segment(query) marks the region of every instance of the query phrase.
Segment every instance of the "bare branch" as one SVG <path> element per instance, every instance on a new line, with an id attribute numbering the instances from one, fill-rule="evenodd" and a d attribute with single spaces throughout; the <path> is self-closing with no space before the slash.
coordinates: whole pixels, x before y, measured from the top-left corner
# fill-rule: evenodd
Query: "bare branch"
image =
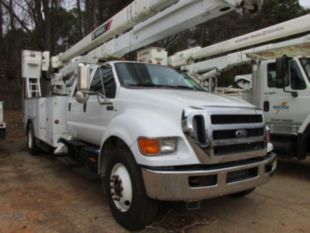
<path id="1" fill-rule="evenodd" d="M 31 31 L 24 22 L 24 21 L 17 16 L 13 10 L 12 8 L 11 10 L 10 4 L 3 0 L 0 3 L 1 3 L 3 7 L 7 9 L 9 11 L 11 11 L 11 14 L 18 22 L 22 27 L 23 29 L 29 33 L 31 33 Z"/>

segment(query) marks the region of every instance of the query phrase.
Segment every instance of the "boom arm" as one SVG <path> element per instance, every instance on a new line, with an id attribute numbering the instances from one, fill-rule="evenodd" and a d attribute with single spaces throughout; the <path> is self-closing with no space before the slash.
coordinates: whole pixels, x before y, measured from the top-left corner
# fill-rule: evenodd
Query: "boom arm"
<path id="1" fill-rule="evenodd" d="M 87 55 L 88 60 L 102 59 L 115 56 L 122 56 L 127 53 L 189 28 L 206 21 L 212 19 L 236 9 L 236 7 L 241 7 L 246 11 L 258 11 L 261 7 L 264 0 L 180 0 L 175 4 L 176 0 L 165 1 L 161 0 L 137 0 L 131 4 L 99 27 L 86 37 L 64 53 L 53 59 L 59 63 L 53 67 L 56 68 L 76 56 Z M 166 5 L 172 5 L 154 16 L 155 12 L 168 6 Z M 143 2 L 142 6 L 147 5 L 143 7 L 136 8 L 141 1 Z M 130 31 L 121 35 L 120 34 L 133 26 Z M 131 12 L 136 12 L 134 18 Z M 143 22 L 141 22 L 148 17 L 150 18 Z M 117 35 L 120 37 L 112 38 Z"/>
<path id="2" fill-rule="evenodd" d="M 305 33 L 310 31 L 309 24 L 310 18 L 310 14 L 304 16 L 272 26 L 256 31 L 222 42 L 203 48 L 185 50 L 177 53 L 169 58 L 169 64 L 176 67 L 187 65 L 189 61 L 194 61 L 200 59 L 206 59 L 212 56 L 217 56 L 236 50 L 246 48 L 264 43 L 278 39 L 300 34 Z"/>
<path id="3" fill-rule="evenodd" d="M 303 36 L 298 38 L 270 44 L 232 53 L 222 56 L 210 59 L 200 62 L 191 64 L 183 67 L 185 71 L 186 70 L 192 72 L 199 72 L 197 73 L 207 72 L 213 69 L 217 70 L 218 72 L 222 72 L 232 67 L 248 63 L 251 63 L 252 60 L 272 60 L 285 55 L 292 57 L 297 56 L 310 56 L 310 34 Z"/>
<path id="4" fill-rule="evenodd" d="M 90 50 L 107 41 L 117 35 L 131 28 L 137 24 L 141 22 L 154 15 L 168 6 L 178 1 L 176 0 L 136 0 L 130 4 L 114 16 L 107 21 L 101 25 L 75 45 L 64 53 L 60 55 L 60 62 L 66 62 L 75 57 L 83 54 L 90 51 Z"/>
<path id="5" fill-rule="evenodd" d="M 73 74 L 77 72 L 78 63 L 96 63 L 100 60 L 105 60 L 114 57 L 120 57 L 128 53 L 186 29 L 234 10 L 241 7 L 244 11 L 255 12 L 261 8 L 263 0 L 135 0 L 135 1 L 99 27 L 67 51 L 52 58 L 51 63 L 52 68 L 60 72 L 54 73 L 51 80 L 54 93 L 63 95 L 68 93 L 75 77 Z M 23 56 L 23 78 L 27 80 L 28 93 L 34 92 L 35 96 L 40 96 L 40 86 L 41 71 L 45 71 L 52 70 L 43 64 L 49 64 L 49 59 L 42 52 L 24 51 Z M 38 87 L 33 91 L 30 91 L 33 80 Z M 34 95 L 29 94 L 30 97 Z"/>

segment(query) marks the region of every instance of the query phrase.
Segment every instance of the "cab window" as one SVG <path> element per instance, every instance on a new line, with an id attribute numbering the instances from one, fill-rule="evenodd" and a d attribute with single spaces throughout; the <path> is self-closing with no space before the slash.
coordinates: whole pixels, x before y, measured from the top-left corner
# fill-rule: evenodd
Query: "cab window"
<path id="1" fill-rule="evenodd" d="M 267 72 L 267 81 L 268 87 L 274 88 L 276 87 L 275 83 L 276 79 L 276 64 L 274 63 L 269 63 L 267 69 L 268 69 Z"/>
<path id="2" fill-rule="evenodd" d="M 98 68 L 94 76 L 90 87 L 90 91 L 94 92 L 98 92 L 104 95 L 108 98 L 115 98 L 116 90 L 116 85 L 115 80 L 113 74 L 112 68 L 109 66 L 103 66 L 99 68 Z"/>
<path id="3" fill-rule="evenodd" d="M 290 63 L 290 78 L 291 88 L 295 90 L 302 90 L 306 88 L 306 84 L 302 74 L 300 70 L 296 61 L 292 60 Z"/>
<path id="4" fill-rule="evenodd" d="M 290 85 L 293 90 L 301 90 L 306 88 L 306 84 L 304 80 L 300 70 L 296 62 L 297 61 L 292 60 L 290 63 L 289 70 L 285 76 L 285 86 L 289 86 Z M 270 63 L 269 65 L 268 63 L 267 77 L 267 81 L 268 87 L 273 88 L 277 87 L 276 86 L 275 84 L 276 82 L 276 63 Z"/>

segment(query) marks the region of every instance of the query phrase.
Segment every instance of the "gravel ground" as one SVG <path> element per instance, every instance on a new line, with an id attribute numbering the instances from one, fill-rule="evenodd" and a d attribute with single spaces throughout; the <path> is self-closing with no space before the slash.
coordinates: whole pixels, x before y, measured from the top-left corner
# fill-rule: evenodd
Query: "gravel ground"
<path id="1" fill-rule="evenodd" d="M 22 135 L 0 143 L 0 233 L 27 232 L 49 233 L 56 232 L 62 233 L 127 232 L 114 221 L 108 206 L 107 199 L 101 189 L 100 181 L 88 178 L 76 170 L 63 164 L 50 155 L 30 156 L 26 150 L 25 139 Z M 162 203 L 160 209 L 157 221 L 152 225 L 147 227 L 143 232 L 150 232 L 154 233 L 165 232 L 219 233 L 223 232 L 236 233 L 248 232 L 275 233 L 309 232 L 310 226 L 310 161 L 280 161 L 277 173 L 268 184 L 258 188 L 255 192 L 244 198 L 236 199 L 226 197 L 203 201 L 200 209 L 196 211 L 186 211 L 182 203 Z"/>

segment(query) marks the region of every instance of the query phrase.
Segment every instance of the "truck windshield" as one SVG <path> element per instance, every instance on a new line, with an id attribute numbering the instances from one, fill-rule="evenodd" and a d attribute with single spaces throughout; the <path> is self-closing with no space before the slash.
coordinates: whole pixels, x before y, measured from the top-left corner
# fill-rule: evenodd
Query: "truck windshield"
<path id="1" fill-rule="evenodd" d="M 301 58 L 300 60 L 305 72 L 307 75 L 309 82 L 310 80 L 310 58 Z"/>
<path id="2" fill-rule="evenodd" d="M 121 85 L 124 87 L 130 87 L 153 88 L 170 88 L 177 89 L 200 90 L 204 90 L 197 83 L 184 73 L 176 71 L 176 70 L 169 67 L 157 65 L 150 64 L 136 63 L 117 63 L 115 65 Z"/>

